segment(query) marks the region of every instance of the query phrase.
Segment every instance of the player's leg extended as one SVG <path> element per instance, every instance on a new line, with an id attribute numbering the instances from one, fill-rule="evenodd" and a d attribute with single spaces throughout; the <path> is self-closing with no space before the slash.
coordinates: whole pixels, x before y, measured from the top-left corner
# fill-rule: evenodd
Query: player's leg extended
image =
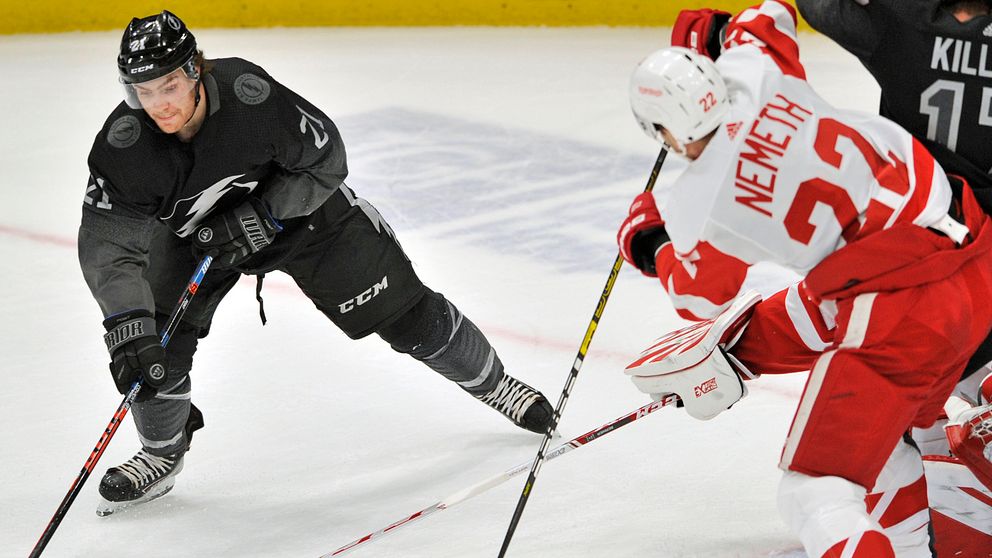
<path id="1" fill-rule="evenodd" d="M 535 432 L 543 433 L 549 425 L 552 413 L 551 405 L 542 394 L 504 372 L 503 364 L 495 350 L 478 327 L 441 294 L 428 290 L 419 303 L 398 319 L 376 332 L 397 351 L 409 354 L 501 413 L 519 426 Z"/>
<path id="2" fill-rule="evenodd" d="M 284 267 L 314 304 L 351 338 L 357 339 L 375 332 L 399 352 L 409 354 L 499 411 L 519 426 L 542 433 L 550 422 L 552 410 L 544 395 L 504 373 L 501 360 L 483 333 L 448 300 L 424 286 L 389 228 L 366 202 L 343 223 L 327 228 L 320 219 L 315 220 L 312 238 Z"/>

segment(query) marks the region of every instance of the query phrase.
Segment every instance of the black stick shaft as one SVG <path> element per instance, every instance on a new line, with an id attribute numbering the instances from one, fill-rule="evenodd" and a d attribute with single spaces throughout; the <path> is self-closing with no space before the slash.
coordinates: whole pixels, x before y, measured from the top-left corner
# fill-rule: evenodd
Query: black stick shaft
<path id="1" fill-rule="evenodd" d="M 536 456 L 506 533 L 498 557 L 504 558 L 533 488 L 542 465 L 545 460 L 545 453 L 559 422 L 574 384 L 582 365 L 590 344 L 624 261 L 619 252 L 588 327 L 555 410 L 552 420 Z M 663 147 L 658 156 L 644 191 L 648 192 L 652 191 L 668 152 L 667 147 Z"/>

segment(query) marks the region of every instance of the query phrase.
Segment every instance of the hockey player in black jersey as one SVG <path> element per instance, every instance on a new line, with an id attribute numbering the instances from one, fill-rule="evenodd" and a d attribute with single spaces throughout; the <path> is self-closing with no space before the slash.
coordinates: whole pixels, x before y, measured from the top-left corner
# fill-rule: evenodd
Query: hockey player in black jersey
<path id="1" fill-rule="evenodd" d="M 527 430 L 543 433 L 549 425 L 553 409 L 542 394 L 505 373 L 501 361 L 482 332 L 445 297 L 422 284 L 389 227 L 374 207 L 343 184 L 347 173 L 344 145 L 333 122 L 319 109 L 269 76 L 262 68 L 240 58 L 205 60 L 192 34 L 176 15 L 167 12 L 131 21 L 123 34 L 118 63 L 125 101 L 116 108 L 95 140 L 88 161 L 91 174 L 84 199 L 78 246 L 83 274 L 103 313 L 113 378 L 122 394 L 139 378 L 144 379 L 133 413 L 142 448 L 130 461 L 108 470 L 100 485 L 102 515 L 165 494 L 173 485 L 194 430 L 202 425 L 202 417 L 190 401 L 190 371 L 198 340 L 208 333 L 215 308 L 243 274 L 261 276 L 276 269 L 290 275 L 317 308 L 354 340 L 375 332 L 395 350 L 416 358 Z M 198 259 L 211 253 L 215 260 L 166 350 L 155 333 L 161 329 Z"/>

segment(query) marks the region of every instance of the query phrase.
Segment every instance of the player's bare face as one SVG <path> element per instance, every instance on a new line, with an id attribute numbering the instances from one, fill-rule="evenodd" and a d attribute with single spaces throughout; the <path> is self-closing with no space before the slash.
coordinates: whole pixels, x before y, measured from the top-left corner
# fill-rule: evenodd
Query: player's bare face
<path id="1" fill-rule="evenodd" d="M 696 160 L 702 153 L 709 141 L 712 137 L 712 133 L 697 141 L 689 143 L 684 146 L 679 143 L 666 129 L 662 128 L 660 130 L 666 144 L 676 153 L 691 161 Z"/>
<path id="2" fill-rule="evenodd" d="M 160 78 L 133 86 L 138 99 L 146 112 L 155 122 L 164 133 L 177 133 L 190 121 L 196 109 L 195 93 L 196 81 L 190 79 L 181 69 Z"/>
<path id="3" fill-rule="evenodd" d="M 960 23 L 965 23 L 977 17 L 989 15 L 990 11 L 989 5 L 983 0 L 963 0 L 950 5 L 951 12 Z"/>

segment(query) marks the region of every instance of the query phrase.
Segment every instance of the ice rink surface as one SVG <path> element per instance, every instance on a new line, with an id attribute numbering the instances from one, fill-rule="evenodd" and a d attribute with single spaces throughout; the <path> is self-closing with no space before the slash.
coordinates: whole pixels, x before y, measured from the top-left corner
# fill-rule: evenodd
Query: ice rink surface
<path id="1" fill-rule="evenodd" d="M 352 168 L 348 183 L 384 213 L 427 285 L 444 293 L 489 335 L 510 373 L 542 390 L 555 404 L 616 255 L 615 231 L 632 197 L 642 190 L 659 148 L 642 134 L 629 113 L 626 90 L 629 73 L 645 54 L 668 43 L 668 29 L 583 29 L 397 29 L 198 30 L 199 43 L 209 57 L 239 56 L 253 61 L 324 110 L 340 126 Z M 268 276 L 264 293 L 269 324 L 260 326 L 252 281 L 244 280 L 220 307 L 210 336 L 201 342 L 193 374 L 194 400 L 206 417 L 173 492 L 152 504 L 104 519 L 94 515 L 102 471 L 129 458 L 139 447 L 128 417 L 44 553 L 51 557 L 317 557 L 534 456 L 541 436 L 525 433 L 421 364 L 394 352 L 376 337 L 351 342 L 317 311 L 286 275 Z M 84 284 L 75 253 L 75 237 L 87 178 L 86 155 L 105 118 L 121 98 L 114 63 L 120 32 L 0 37 L 1 106 L 0 165 L 5 203 L 0 206 L 0 259 L 3 263 L 0 420 L 0 557 L 27 556 L 120 402 L 107 370 L 100 311 Z M 803 557 L 776 511 L 777 459 L 805 377 L 798 375 L 752 381 L 748 398 L 710 422 L 696 422 L 679 410 L 666 408 L 545 465 L 508 553 L 511 557 Z M 621 370 L 651 339 L 681 325 L 658 284 L 626 268 L 616 285 L 561 423 L 559 444 L 635 409 L 647 402 Z M 353 551 L 357 557 L 495 557 L 524 482 L 525 475 Z M 822 95 L 839 106 L 875 111 L 878 90 L 855 60 L 821 36 L 803 35 L 800 41 L 809 79 Z M 658 183 L 663 190 L 685 165 L 671 156 Z"/>

